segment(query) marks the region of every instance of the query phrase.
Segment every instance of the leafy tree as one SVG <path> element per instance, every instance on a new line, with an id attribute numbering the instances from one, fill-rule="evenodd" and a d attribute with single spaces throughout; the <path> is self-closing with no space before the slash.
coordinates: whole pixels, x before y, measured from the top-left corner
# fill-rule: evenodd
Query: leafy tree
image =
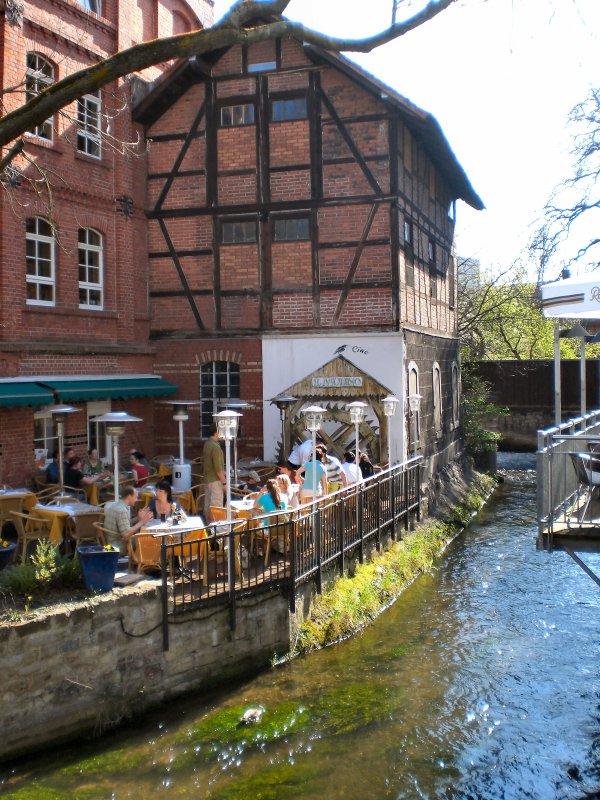
<path id="1" fill-rule="evenodd" d="M 461 356 L 463 365 L 480 360 L 513 360 L 552 359 L 554 355 L 554 321 L 543 316 L 541 309 L 538 289 L 536 284 L 528 280 L 523 270 L 514 268 L 495 275 L 471 269 L 459 281 L 459 334 L 461 338 Z M 561 339 L 561 358 L 579 358 L 579 339 Z M 587 356 L 594 356 L 599 350 L 598 345 L 587 345 Z M 570 327 L 567 321 L 564 327 Z"/>
<path id="2" fill-rule="evenodd" d="M 539 280 L 543 279 L 554 259 L 564 254 L 567 266 L 576 262 L 585 263 L 591 270 L 600 267 L 600 237 L 598 233 L 600 222 L 600 90 L 596 88 L 591 90 L 588 96 L 571 111 L 569 120 L 575 129 L 572 153 L 574 157 L 573 175 L 556 187 L 545 207 L 543 222 L 532 238 L 530 250 L 539 262 Z"/>

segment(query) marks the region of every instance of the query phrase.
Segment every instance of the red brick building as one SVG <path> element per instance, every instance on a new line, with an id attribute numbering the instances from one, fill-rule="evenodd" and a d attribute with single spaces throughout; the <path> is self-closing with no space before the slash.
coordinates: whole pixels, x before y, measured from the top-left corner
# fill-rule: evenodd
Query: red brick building
<path id="1" fill-rule="evenodd" d="M 88 421 L 99 412 L 125 409 L 145 419 L 127 433 L 133 445 L 154 449 L 154 397 L 175 391 L 155 376 L 155 350 L 149 339 L 149 319 L 144 145 L 130 148 L 133 155 L 122 156 L 123 143 L 134 143 L 143 132 L 131 119 L 130 80 L 86 96 L 26 134 L 24 152 L 3 175 L 0 203 L 0 481 L 21 481 L 33 473 L 33 448 L 52 450 L 56 444 L 54 423 L 46 408 L 56 400 L 71 403 L 81 410 L 68 419 L 65 439 L 82 453 L 96 438 L 104 456 L 110 454 L 102 431 Z M 51 82 L 140 41 L 200 27 L 212 21 L 212 0 L 137 0 L 124 3 L 117 0 L 0 0 L 0 86 L 21 88 L 1 97 L 7 112 Z M 161 74 L 161 68 L 145 71 L 147 81 Z"/>
<path id="2" fill-rule="evenodd" d="M 240 446 L 260 457 L 274 457 L 281 441 L 280 413 L 268 400 L 281 393 L 298 397 L 285 416 L 288 436 L 301 435 L 301 406 L 311 401 L 328 407 L 326 434 L 339 451 L 354 440 L 345 403 L 363 399 L 369 406 L 360 441 L 377 459 L 386 455 L 380 444 L 387 431 L 380 400 L 390 392 L 405 400 L 410 392 L 424 395 L 418 422 L 420 447 L 437 463 L 452 459 L 459 446 L 459 364 L 456 319 L 456 267 L 453 251 L 455 201 L 461 199 L 478 209 L 483 207 L 434 119 L 344 58 L 289 39 L 245 48 L 236 46 L 201 61 L 190 60 L 162 77 L 133 112 L 149 139 L 147 214 L 149 221 L 150 339 L 156 350 L 156 371 L 179 384 L 181 395 L 201 400 L 202 416 L 194 430 L 206 430 L 223 397 L 239 396 L 253 407 L 245 412 Z M 408 426 L 402 409 L 393 422 L 393 457 L 398 460 L 407 452 Z"/>
<path id="3" fill-rule="evenodd" d="M 301 406 L 310 400 L 327 406 L 326 433 L 338 450 L 353 442 L 346 403 L 359 398 L 369 404 L 360 444 L 384 461 L 387 430 L 380 399 L 391 392 L 405 402 L 409 393 L 424 395 L 418 421 L 419 446 L 435 463 L 448 461 L 459 450 L 459 376 L 453 236 L 456 199 L 483 207 L 433 118 L 340 56 L 287 40 L 224 51 L 151 71 L 86 97 L 27 135 L 25 154 L 3 177 L 0 268 L 0 481 L 25 479 L 32 473 L 32 449 L 54 446 L 54 427 L 45 407 L 59 399 L 81 409 L 67 421 L 67 443 L 83 448 L 96 441 L 105 449 L 104 435 L 88 419 L 105 410 L 127 410 L 145 419 L 127 430 L 128 441 L 149 454 L 176 450 L 177 433 L 169 411 L 151 399 L 177 391 L 177 397 L 202 403 L 186 425 L 187 453 L 196 455 L 214 413 L 228 396 L 250 403 L 241 427 L 240 452 L 273 458 L 282 439 L 279 411 L 268 399 L 283 393 L 297 396 L 284 417 L 287 438 L 301 435 Z M 26 92 L 138 41 L 211 23 L 212 0 L 31 0 L 25 4 L 0 0 L 0 67 L 3 88 L 25 80 Z M 407 409 L 401 406 L 391 432 L 393 459 L 400 459 L 409 449 Z M 125 156 L 119 150 L 139 136 L 149 144 Z M 19 103 L 19 96 L 4 96 L 7 109 Z"/>

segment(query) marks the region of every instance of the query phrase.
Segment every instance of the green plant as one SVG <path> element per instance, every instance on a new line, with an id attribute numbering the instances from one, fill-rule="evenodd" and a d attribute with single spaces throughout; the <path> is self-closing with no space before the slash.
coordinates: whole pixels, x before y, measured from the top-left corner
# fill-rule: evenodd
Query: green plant
<path id="1" fill-rule="evenodd" d="M 0 573 L 0 588 L 16 593 L 16 594 L 29 595 L 36 591 L 38 584 L 33 564 L 27 563 L 11 565 Z"/>
<path id="2" fill-rule="evenodd" d="M 30 558 L 34 568 L 36 581 L 40 587 L 51 584 L 56 577 L 58 570 L 58 561 L 59 553 L 58 548 L 54 547 L 49 540 L 42 539 L 38 541 L 35 552 Z"/>
<path id="3" fill-rule="evenodd" d="M 484 420 L 494 416 L 505 416 L 509 413 L 506 407 L 499 406 L 490 401 L 490 385 L 477 375 L 472 365 L 464 364 L 462 372 L 462 415 L 465 446 L 470 455 L 474 455 L 494 450 L 501 438 L 501 434 L 484 429 Z"/>

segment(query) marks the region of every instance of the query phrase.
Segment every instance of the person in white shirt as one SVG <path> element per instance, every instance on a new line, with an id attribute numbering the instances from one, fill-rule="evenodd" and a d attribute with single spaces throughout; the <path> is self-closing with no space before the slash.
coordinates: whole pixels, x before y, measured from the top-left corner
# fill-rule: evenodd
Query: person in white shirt
<path id="1" fill-rule="evenodd" d="M 344 455 L 344 463 L 342 464 L 342 468 L 346 477 L 348 486 L 358 483 L 362 481 L 362 474 L 359 467 L 357 467 L 355 460 L 355 453 L 352 451 L 347 451 Z"/>
<path id="2" fill-rule="evenodd" d="M 311 459 L 312 453 L 312 439 L 310 438 L 295 445 L 288 458 L 288 462 L 289 468 L 296 471 L 303 465 Z"/>

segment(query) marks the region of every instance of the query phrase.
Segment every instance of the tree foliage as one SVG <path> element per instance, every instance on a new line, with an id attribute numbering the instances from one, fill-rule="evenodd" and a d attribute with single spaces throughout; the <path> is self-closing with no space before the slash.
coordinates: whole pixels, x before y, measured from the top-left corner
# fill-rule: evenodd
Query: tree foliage
<path id="1" fill-rule="evenodd" d="M 569 120 L 574 129 L 572 154 L 574 158 L 573 174 L 556 187 L 544 209 L 543 222 L 535 233 L 530 244 L 530 251 L 538 260 L 540 281 L 547 275 L 555 259 L 560 258 L 568 266 L 576 262 L 586 264 L 591 270 L 600 266 L 600 168 L 600 89 L 592 89 L 587 97 L 571 111 Z M 553 271 L 559 274 L 562 264 Z"/>
<path id="2" fill-rule="evenodd" d="M 460 279 L 459 304 L 459 334 L 461 338 L 461 357 L 464 364 L 480 360 L 519 360 L 552 359 L 554 355 L 554 321 L 543 316 L 537 284 L 528 280 L 522 269 L 514 268 L 495 275 L 471 271 Z M 579 339 L 561 339 L 561 358 L 579 358 Z M 588 357 L 598 351 L 598 345 L 588 346 Z M 567 320 L 564 327 L 570 327 Z"/>
<path id="3" fill-rule="evenodd" d="M 255 43 L 289 37 L 334 51 L 368 52 L 407 33 L 432 19 L 455 2 L 455 0 L 431 0 L 420 10 L 403 20 L 393 22 L 389 27 L 375 35 L 359 39 L 342 39 L 328 36 L 286 19 L 270 20 L 284 13 L 291 0 L 272 0 L 260 2 L 256 0 L 238 0 L 218 24 L 212 27 L 136 44 L 92 65 L 70 74 L 44 88 L 39 94 L 0 117 L 0 148 L 8 146 L 29 130 L 63 109 L 83 95 L 94 92 L 110 83 L 138 71 L 179 58 L 197 56 L 234 45 L 250 45 Z"/>

